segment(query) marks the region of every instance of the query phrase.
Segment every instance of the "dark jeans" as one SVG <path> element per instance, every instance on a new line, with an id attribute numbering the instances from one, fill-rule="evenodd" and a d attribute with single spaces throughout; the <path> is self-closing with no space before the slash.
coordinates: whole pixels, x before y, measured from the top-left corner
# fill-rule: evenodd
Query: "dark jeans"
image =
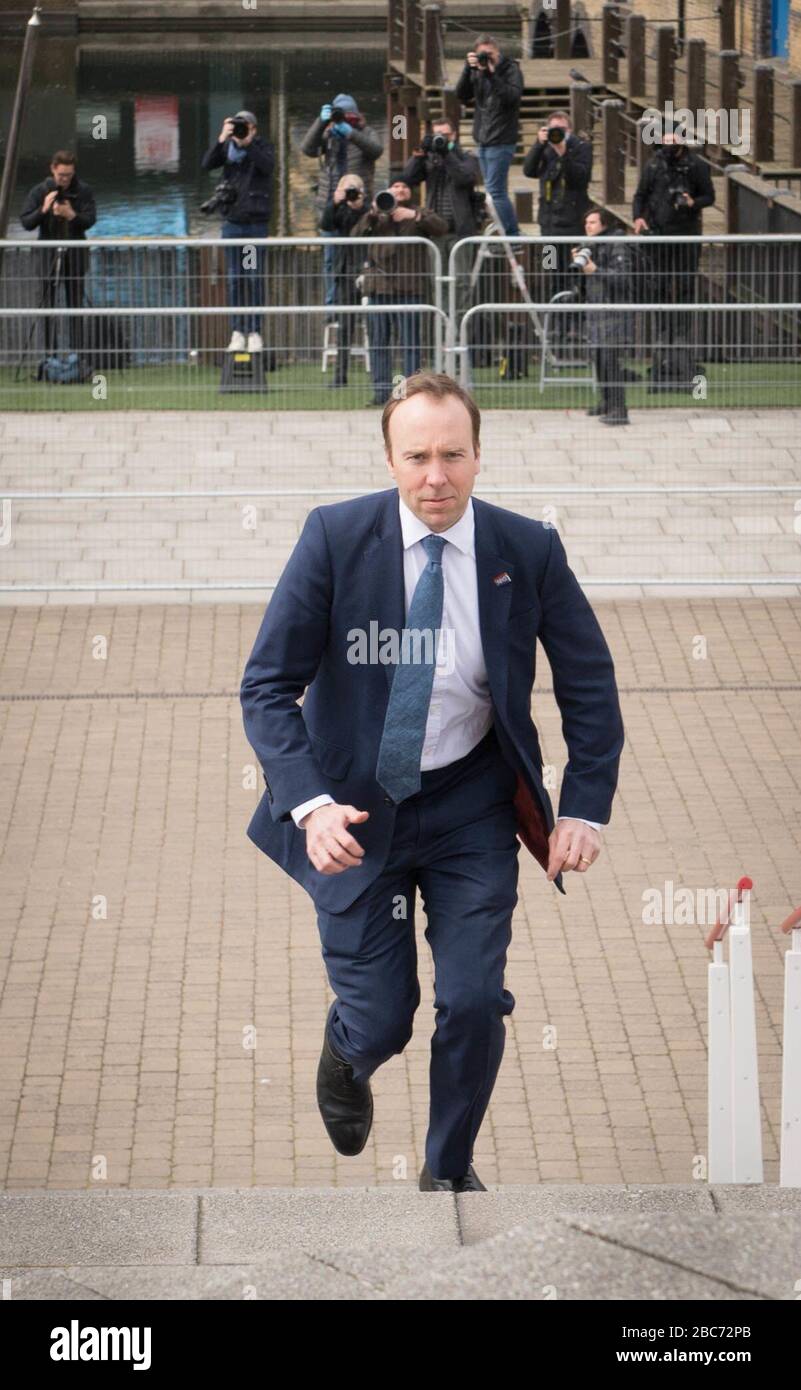
<path id="1" fill-rule="evenodd" d="M 368 329 L 374 398 L 384 400 L 388 399 L 392 390 L 392 344 L 393 333 L 402 351 L 403 374 L 406 378 L 419 370 L 421 359 L 420 330 L 420 315 L 416 313 L 368 313 Z M 379 295 L 370 296 L 370 304 L 387 305 L 417 302 L 415 297 L 404 295 Z"/>
<path id="2" fill-rule="evenodd" d="M 695 297 L 701 245 L 678 238 L 674 242 L 648 246 L 648 267 L 654 302 L 667 305 L 691 303 Z M 695 331 L 694 314 L 687 312 L 675 313 L 663 312 L 656 317 L 656 338 L 668 341 L 693 341 Z"/>
<path id="3" fill-rule="evenodd" d="M 246 333 L 261 332 L 261 316 L 243 311 L 247 308 L 264 302 L 266 251 L 265 247 L 236 246 L 225 249 L 227 283 L 229 304 L 235 311 L 231 317 L 232 330 Z M 261 238 L 267 236 L 267 225 L 251 223 L 245 224 L 225 220 L 220 231 L 223 238 Z"/>
<path id="4" fill-rule="evenodd" d="M 457 1177 L 466 1173 L 501 1063 L 505 1041 L 505 1017 L 512 1012 L 516 1000 L 504 984 L 504 971 L 517 895 L 519 845 L 514 802 L 518 775 L 502 755 L 493 727 L 468 755 L 445 767 L 421 773 L 421 789 L 399 805 L 386 868 L 343 913 L 318 910 L 318 926 L 329 982 L 336 996 L 327 1016 L 328 1037 L 335 1051 L 353 1065 L 354 1077 L 365 1079 L 394 1054 L 403 1051 L 412 1034 L 413 1016 L 420 1002 L 414 918 L 417 887 L 421 892 L 427 923 L 425 934 L 435 965 L 435 1032 L 431 1041 L 429 1125 L 424 1156 L 434 1177 Z"/>
<path id="5" fill-rule="evenodd" d="M 627 410 L 625 396 L 625 387 L 622 376 L 623 362 L 623 350 L 616 346 L 593 348 L 593 353 L 601 405 L 604 414 L 626 416 Z"/>

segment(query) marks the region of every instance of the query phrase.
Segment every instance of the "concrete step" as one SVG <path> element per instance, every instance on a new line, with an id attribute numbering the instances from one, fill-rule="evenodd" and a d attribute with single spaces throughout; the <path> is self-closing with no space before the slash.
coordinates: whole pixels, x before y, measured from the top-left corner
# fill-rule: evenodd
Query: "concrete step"
<path id="1" fill-rule="evenodd" d="M 411 1184 L 382 1187 L 234 1189 L 219 1188 L 82 1191 L 11 1191 L 0 1196 L 0 1287 L 6 1299 L 139 1299 L 384 1300 L 517 1299 L 795 1300 L 801 1255 L 801 1190 L 764 1185 L 512 1185 L 469 1194 L 421 1193 Z"/>

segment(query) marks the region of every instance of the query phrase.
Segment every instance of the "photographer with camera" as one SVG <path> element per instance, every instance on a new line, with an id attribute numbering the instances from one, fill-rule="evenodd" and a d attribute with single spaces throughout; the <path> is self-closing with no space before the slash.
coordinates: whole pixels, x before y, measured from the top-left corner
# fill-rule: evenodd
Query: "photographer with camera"
<path id="1" fill-rule="evenodd" d="M 611 426 L 628 425 L 622 360 L 633 339 L 633 314 L 620 312 L 601 313 L 592 311 L 586 315 L 588 340 L 594 361 L 601 401 L 587 411 L 588 415 L 599 417 L 602 423 Z M 617 246 L 614 242 L 599 242 L 597 247 L 584 246 L 572 249 L 572 270 L 584 276 L 587 303 L 626 303 L 629 297 L 632 280 L 633 259 L 630 248 L 623 239 Z M 588 237 L 624 237 L 621 228 L 610 230 L 604 209 L 591 209 L 585 216 L 585 230 Z"/>
<path id="2" fill-rule="evenodd" d="M 402 176 L 411 188 L 426 182 L 426 208 L 443 219 L 448 231 L 440 237 L 432 238 L 439 247 L 442 258 L 443 273 L 447 273 L 449 254 L 454 244 L 462 238 L 478 235 L 482 221 L 483 197 L 476 188 L 482 174 L 476 156 L 461 150 L 455 125 L 447 116 L 433 120 L 431 133 L 426 134 L 403 170 Z M 469 278 L 476 247 L 465 248 L 456 279 L 456 314 L 457 326 L 467 306 L 469 295 Z"/>
<path id="3" fill-rule="evenodd" d="M 85 242 L 87 230 L 94 225 L 97 215 L 93 190 L 76 175 L 76 156 L 68 150 L 59 150 L 51 158 L 50 177 L 31 188 L 20 216 L 21 225 L 28 231 L 38 229 L 38 240 L 60 243 Z M 88 251 L 86 246 L 59 246 L 42 261 L 40 307 L 51 308 L 56 306 L 59 286 L 63 287 L 65 302 L 69 308 L 82 308 L 84 300 L 84 284 L 88 266 Z M 79 317 L 70 317 L 68 331 L 70 348 L 79 354 L 83 342 L 82 323 Z M 45 353 L 51 354 L 56 340 L 56 320 L 47 317 L 44 322 Z"/>
<path id="4" fill-rule="evenodd" d="M 320 228 L 327 236 L 348 237 L 365 211 L 365 190 L 363 180 L 356 174 L 345 174 L 340 180 L 321 217 Z M 335 245 L 331 247 L 333 258 L 334 305 L 357 305 L 360 301 L 356 280 L 362 259 L 360 246 Z M 334 372 L 328 383 L 332 389 L 347 386 L 349 356 L 353 338 L 354 314 L 342 314 L 338 320 L 337 347 Z"/>
<path id="5" fill-rule="evenodd" d="M 212 196 L 201 208 L 207 215 L 220 210 L 223 216 L 221 235 L 224 239 L 267 238 L 271 208 L 272 180 L 275 161 L 273 147 L 258 134 L 256 118 L 252 112 L 244 110 L 224 119 L 218 139 L 202 158 L 202 169 L 207 170 L 222 167 L 223 177 Z M 266 247 L 226 247 L 226 267 L 229 303 L 232 307 L 232 334 L 227 351 L 263 351 L 260 316 L 246 310 L 260 302 L 265 292 Z"/>
<path id="6" fill-rule="evenodd" d="M 661 143 L 645 166 L 633 199 L 634 233 L 673 236 L 676 242 L 648 246 L 647 269 L 655 302 L 667 304 L 691 303 L 695 297 L 696 279 L 700 255 L 700 244 L 691 242 L 681 243 L 681 238 L 702 234 L 702 209 L 715 204 L 715 194 L 707 163 L 688 149 L 684 137 L 674 130 L 663 132 Z M 666 314 L 660 319 L 661 335 L 669 346 L 659 375 L 664 379 L 673 376 L 676 384 L 685 384 L 689 369 L 682 366 L 682 358 L 691 355 L 690 344 L 694 335 L 688 313 Z"/>
<path id="7" fill-rule="evenodd" d="M 496 41 L 490 34 L 480 34 L 475 41 L 475 48 L 467 53 L 465 65 L 455 88 L 456 95 L 463 104 L 474 102 L 473 137 L 476 144 L 485 186 L 491 198 L 506 235 L 519 236 L 519 226 L 508 191 L 508 173 L 516 152 L 519 129 L 519 113 L 523 87 L 522 71 L 516 60 L 502 54 Z"/>
<path id="8" fill-rule="evenodd" d="M 588 190 L 592 173 L 592 146 L 590 141 L 573 133 L 570 117 L 565 111 L 558 110 L 551 113 L 524 161 L 523 172 L 525 177 L 539 180 L 540 190 L 538 211 L 540 232 L 544 236 L 581 236 L 589 203 Z M 554 247 L 556 263 L 550 285 L 550 297 L 567 289 L 570 277 L 571 247 L 565 243 Z"/>
<path id="9" fill-rule="evenodd" d="M 436 213 L 411 206 L 411 189 L 407 180 L 398 178 L 386 189 L 378 192 L 371 205 L 352 227 L 351 235 L 355 237 L 395 237 L 398 245 L 380 244 L 370 249 L 362 271 L 364 291 L 371 304 L 382 305 L 426 303 L 430 263 L 423 247 L 402 243 L 408 236 L 434 238 L 444 236 L 448 224 Z M 408 378 L 419 370 L 421 357 L 419 313 L 394 314 L 387 312 L 367 315 L 374 394 L 371 404 L 382 407 L 390 397 L 392 388 L 392 363 L 391 338 L 393 330 L 402 349 L 403 375 Z"/>
<path id="10" fill-rule="evenodd" d="M 319 159 L 320 174 L 315 190 L 315 206 L 319 221 L 340 180 L 346 173 L 356 175 L 362 180 L 367 199 L 372 198 L 376 162 L 383 154 L 383 145 L 372 128 L 368 126 L 353 97 L 345 93 L 335 96 L 333 102 L 324 104 L 301 144 L 302 154 Z M 334 303 L 335 290 L 334 259 L 335 248 L 325 247 L 323 254 L 323 267 L 326 304 Z"/>

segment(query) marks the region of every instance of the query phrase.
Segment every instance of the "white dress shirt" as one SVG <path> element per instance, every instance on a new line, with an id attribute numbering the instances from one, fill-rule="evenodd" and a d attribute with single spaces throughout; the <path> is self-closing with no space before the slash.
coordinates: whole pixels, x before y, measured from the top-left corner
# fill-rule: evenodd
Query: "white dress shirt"
<path id="1" fill-rule="evenodd" d="M 432 533 L 424 521 L 417 517 L 399 495 L 398 499 L 402 534 L 405 598 L 407 615 L 416 585 L 429 559 L 421 538 L 436 533 L 446 540 L 442 555 L 444 594 L 441 630 L 420 764 L 422 772 L 448 765 L 467 755 L 480 741 L 493 723 L 493 708 L 480 634 L 477 575 L 474 538 L 475 524 L 472 497 L 460 519 L 444 532 Z M 294 808 L 291 813 L 296 825 L 316 807 L 334 801 L 330 795 L 321 794 Z M 600 829 L 597 822 L 585 821 L 595 829 Z"/>

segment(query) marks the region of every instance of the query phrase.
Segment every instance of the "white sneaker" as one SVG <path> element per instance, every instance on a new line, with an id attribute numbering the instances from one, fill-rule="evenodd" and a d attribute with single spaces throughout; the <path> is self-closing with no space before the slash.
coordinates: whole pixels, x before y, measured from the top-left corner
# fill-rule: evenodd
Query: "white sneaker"
<path id="1" fill-rule="evenodd" d="M 247 342 L 247 351 L 250 353 L 257 353 L 263 351 L 263 342 L 261 334 L 257 332 L 253 332 L 248 335 Z"/>
<path id="2" fill-rule="evenodd" d="M 245 335 L 239 331 L 233 331 L 227 350 L 228 351 L 245 351 L 246 343 Z"/>

